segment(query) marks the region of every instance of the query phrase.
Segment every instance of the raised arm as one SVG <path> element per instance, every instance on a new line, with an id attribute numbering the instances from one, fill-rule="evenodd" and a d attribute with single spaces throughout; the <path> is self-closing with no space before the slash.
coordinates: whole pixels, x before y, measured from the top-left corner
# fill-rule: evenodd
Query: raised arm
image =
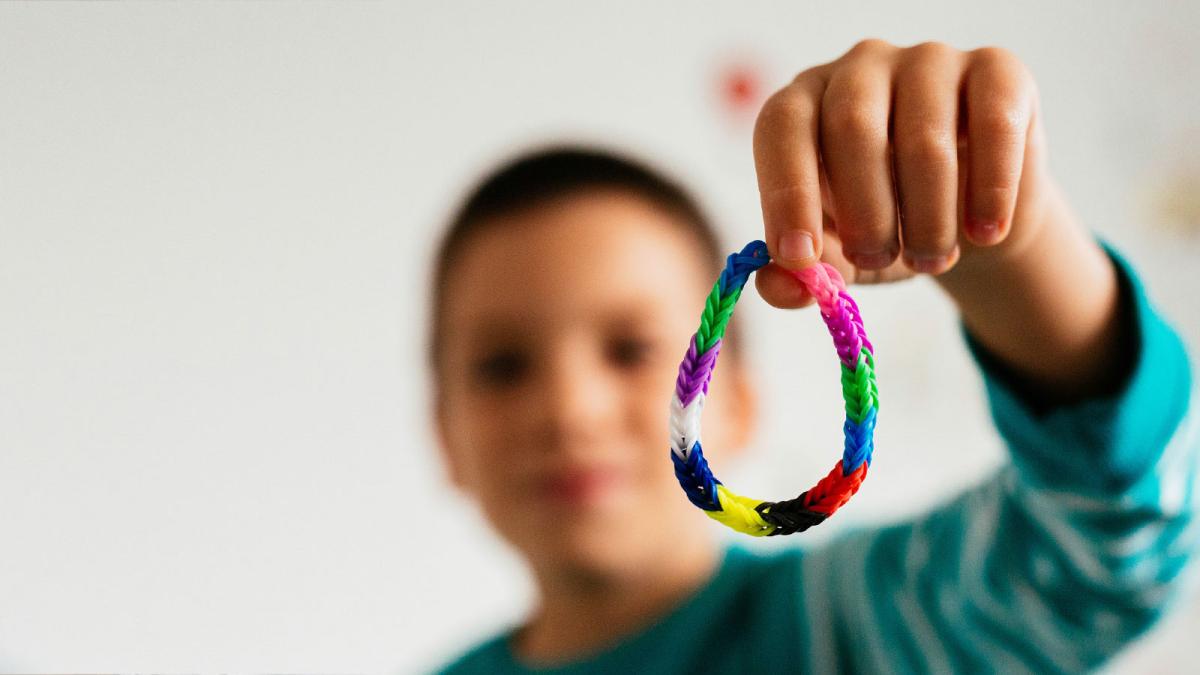
<path id="1" fill-rule="evenodd" d="M 919 274 L 932 274 L 960 309 L 964 336 L 982 370 L 995 422 L 1013 460 L 991 479 L 919 520 L 852 535 L 803 557 L 801 586 L 809 672 L 1076 672 L 1097 666 L 1153 623 L 1182 593 L 1200 538 L 1195 491 L 1200 440 L 1200 417 L 1188 356 L 1178 336 L 1155 311 L 1133 269 L 1077 222 L 1047 170 L 1046 145 L 1033 78 L 1010 52 L 992 47 L 964 52 L 934 42 L 903 49 L 879 40 L 865 40 L 835 61 L 807 69 L 767 101 L 756 123 L 754 149 L 767 239 L 774 261 L 755 276 L 759 293 L 774 306 L 799 308 L 810 302 L 792 273 L 821 260 L 837 266 L 847 280 L 859 283 L 895 282 Z"/>
<path id="2" fill-rule="evenodd" d="M 1132 269 L 1110 250 L 1132 338 L 1133 366 L 1111 395 L 1056 406 L 1022 396 L 1011 384 L 1011 373 L 967 333 L 967 341 L 983 372 L 994 419 L 1011 452 L 1013 461 L 984 483 L 921 518 L 879 530 L 853 534 L 805 557 L 802 578 L 811 671 L 902 672 L 1079 672 L 1095 668 L 1152 625 L 1190 589 L 1189 572 L 1200 550 L 1197 483 L 1200 448 L 1200 404 L 1182 342 L 1151 306 Z"/>

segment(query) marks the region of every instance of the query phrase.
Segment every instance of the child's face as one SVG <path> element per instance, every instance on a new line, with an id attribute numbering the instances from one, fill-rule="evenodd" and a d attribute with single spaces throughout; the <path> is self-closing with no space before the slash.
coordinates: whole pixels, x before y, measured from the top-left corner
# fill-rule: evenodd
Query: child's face
<path id="1" fill-rule="evenodd" d="M 677 370 L 715 277 L 688 231 L 644 199 L 614 191 L 595 191 L 567 197 L 498 219 L 469 238 L 452 267 L 443 297 L 443 374 L 438 389 L 438 428 L 452 480 L 477 500 L 494 527 L 537 567 L 568 567 L 600 573 L 628 571 L 669 550 L 710 523 L 681 493 L 668 455 L 667 416 Z M 748 384 L 730 354 L 716 371 L 704 419 L 705 452 L 721 459 L 746 441 L 754 406 Z"/>

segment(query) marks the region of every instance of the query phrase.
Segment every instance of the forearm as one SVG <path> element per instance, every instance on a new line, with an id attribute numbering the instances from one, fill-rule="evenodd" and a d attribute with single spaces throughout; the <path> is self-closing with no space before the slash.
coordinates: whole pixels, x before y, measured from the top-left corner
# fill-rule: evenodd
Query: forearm
<path id="1" fill-rule="evenodd" d="M 950 271 L 936 278 L 959 308 L 964 323 L 973 338 L 1018 376 L 1024 389 L 1036 392 L 1042 401 L 1067 403 L 1110 393 L 1128 371 L 1132 359 L 1129 324 L 1113 265 L 1099 244 L 1077 220 L 1057 187 L 1053 182 L 1039 223 L 1025 225 L 1036 227 L 1036 235 L 1013 247 L 975 250 Z"/>

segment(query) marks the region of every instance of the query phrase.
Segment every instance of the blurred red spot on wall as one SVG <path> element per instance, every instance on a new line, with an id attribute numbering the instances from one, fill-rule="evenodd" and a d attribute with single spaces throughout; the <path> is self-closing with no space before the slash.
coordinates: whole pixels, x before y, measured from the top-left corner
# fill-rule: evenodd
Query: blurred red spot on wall
<path id="1" fill-rule="evenodd" d="M 760 66 L 751 59 L 734 57 L 717 68 L 715 81 L 717 98 L 720 111 L 735 128 L 742 129 L 752 124 L 766 97 L 764 83 L 766 79 Z"/>
<path id="2" fill-rule="evenodd" d="M 761 89 L 760 75 L 754 70 L 746 66 L 734 66 L 727 69 L 723 76 L 722 87 L 725 101 L 727 106 L 736 111 L 740 111 L 753 106 L 757 100 Z"/>

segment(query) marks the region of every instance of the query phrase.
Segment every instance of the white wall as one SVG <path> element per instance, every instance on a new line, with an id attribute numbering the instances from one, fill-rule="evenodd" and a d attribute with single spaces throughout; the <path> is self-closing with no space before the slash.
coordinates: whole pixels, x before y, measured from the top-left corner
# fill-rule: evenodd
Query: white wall
<path id="1" fill-rule="evenodd" d="M 1194 347 L 1200 338 L 1195 262 L 1200 246 L 1198 89 L 1200 13 L 1194 3 L 940 2 L 909 8 L 826 2 L 677 4 L 624 3 L 330 4 L 0 4 L 0 669 L 8 671 L 407 671 L 427 667 L 521 613 L 530 589 L 515 559 L 443 481 L 429 433 L 420 347 L 428 256 L 439 222 L 472 175 L 525 141 L 569 137 L 616 142 L 674 168 L 702 193 L 734 246 L 761 235 L 747 124 L 730 122 L 713 92 L 717 67 L 742 56 L 759 63 L 773 88 L 807 66 L 836 58 L 860 38 L 874 35 L 902 44 L 938 39 L 963 48 L 997 43 L 1020 54 L 1038 78 L 1054 168 L 1083 218 L 1126 250 Z M 875 341 L 887 411 L 871 485 L 824 531 L 924 509 L 982 476 L 1004 457 L 947 305 L 929 283 L 858 292 Z M 748 303 L 745 312 L 771 406 L 751 459 L 722 471 L 750 494 L 788 494 L 822 473 L 838 440 L 834 391 L 796 392 L 795 378 L 829 379 L 825 349 L 796 353 L 796 339 L 825 345 L 819 322 Z M 1186 638 L 1200 628 L 1200 608 L 1193 603 L 1117 662 L 1114 672 L 1170 672 L 1190 652 Z M 797 448 L 790 418 L 813 406 L 813 443 Z"/>

